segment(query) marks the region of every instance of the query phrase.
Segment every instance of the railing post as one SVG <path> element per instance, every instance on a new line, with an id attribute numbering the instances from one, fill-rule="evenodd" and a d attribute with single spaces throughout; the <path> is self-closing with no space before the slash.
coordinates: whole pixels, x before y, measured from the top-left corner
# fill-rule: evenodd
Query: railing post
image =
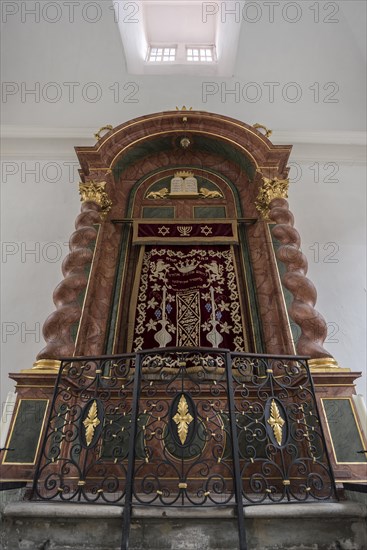
<path id="1" fill-rule="evenodd" d="M 141 355 L 137 353 L 136 357 L 134 381 L 131 418 L 131 427 L 129 440 L 128 463 L 125 492 L 125 497 L 123 519 L 123 530 L 122 535 L 121 550 L 128 550 L 129 544 L 129 537 L 131 520 L 132 502 L 133 482 L 135 463 L 135 444 L 137 421 L 139 406 L 139 395 L 141 371 Z"/>
<path id="2" fill-rule="evenodd" d="M 33 483 L 29 498 L 31 500 L 33 499 L 36 492 L 38 493 L 37 488 L 38 480 L 42 459 L 46 446 L 49 433 L 48 431 L 52 416 L 58 392 L 59 385 L 64 366 L 64 362 L 62 360 L 61 362 L 57 378 L 56 379 L 52 399 L 49 405 L 49 409 L 47 417 L 47 421 L 44 426 L 44 430 L 41 447 L 40 446 L 37 462 L 36 470 L 35 470 Z"/>
<path id="3" fill-rule="evenodd" d="M 305 359 L 304 362 L 308 378 L 310 385 L 314 405 L 319 425 L 321 436 L 323 448 L 323 455 L 326 456 L 326 460 L 332 484 L 334 497 L 339 501 L 339 498 L 336 486 L 335 478 L 326 442 L 324 429 L 318 404 L 316 396 L 315 388 L 313 380 L 308 362 L 308 359 Z"/>
<path id="4" fill-rule="evenodd" d="M 237 510 L 237 516 L 239 536 L 239 546 L 240 550 L 247 550 L 247 546 L 242 495 L 242 484 L 239 457 L 239 450 L 236 424 L 235 405 L 232 380 L 232 364 L 230 352 L 227 352 L 225 357 L 227 378 L 227 385 L 230 426 L 231 432 L 232 450 L 234 477 L 236 506 Z"/>

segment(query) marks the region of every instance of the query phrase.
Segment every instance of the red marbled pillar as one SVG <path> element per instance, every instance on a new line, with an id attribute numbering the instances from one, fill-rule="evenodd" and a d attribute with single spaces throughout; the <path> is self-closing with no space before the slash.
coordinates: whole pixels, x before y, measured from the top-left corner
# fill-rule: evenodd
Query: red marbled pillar
<path id="1" fill-rule="evenodd" d="M 290 212 L 287 200 L 282 198 L 272 199 L 269 205 L 269 219 L 277 224 L 272 228 L 272 233 L 281 244 L 277 251 L 277 257 L 285 265 L 287 270 L 282 279 L 282 283 L 292 294 L 294 299 L 289 309 L 289 315 L 297 324 L 300 328 L 301 332 L 296 348 L 298 354 L 309 356 L 313 358 L 332 357 L 323 346 L 327 333 L 327 325 L 321 314 L 314 308 L 317 297 L 317 292 L 315 286 L 306 276 L 308 269 L 307 259 L 300 249 L 301 240 L 298 232 L 294 227 L 294 215 Z"/>
<path id="2" fill-rule="evenodd" d="M 37 356 L 37 360 L 46 359 L 58 359 L 63 356 L 69 356 L 73 354 L 75 347 L 75 343 L 72 336 L 72 326 L 80 321 L 82 310 L 77 297 L 86 289 L 88 281 L 85 268 L 92 261 L 93 255 L 90 245 L 97 238 L 97 230 L 94 225 L 101 223 L 100 214 L 101 207 L 93 201 L 85 201 L 81 207 L 81 212 L 78 216 L 75 224 L 76 230 L 71 236 L 69 243 L 70 252 L 63 262 L 62 267 L 64 279 L 56 288 L 53 294 L 53 298 L 56 309 L 46 320 L 43 327 L 43 334 L 47 344 Z"/>

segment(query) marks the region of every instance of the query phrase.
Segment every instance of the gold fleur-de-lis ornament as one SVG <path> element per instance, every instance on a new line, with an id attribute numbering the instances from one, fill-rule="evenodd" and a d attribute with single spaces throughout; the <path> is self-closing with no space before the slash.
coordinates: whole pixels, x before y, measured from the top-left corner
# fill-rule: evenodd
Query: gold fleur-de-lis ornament
<path id="1" fill-rule="evenodd" d="M 283 428 L 285 421 L 280 414 L 279 408 L 273 398 L 270 409 L 270 417 L 267 421 L 270 426 L 272 427 L 274 435 L 278 445 L 281 445 L 283 437 Z"/>
<path id="2" fill-rule="evenodd" d="M 174 421 L 177 425 L 177 429 L 180 440 L 183 446 L 186 440 L 188 432 L 188 428 L 193 419 L 192 415 L 189 412 L 188 405 L 185 396 L 182 394 L 179 402 L 177 412 L 173 418 Z"/>
<path id="3" fill-rule="evenodd" d="M 94 434 L 95 430 L 100 423 L 100 421 L 98 418 L 98 408 L 97 401 L 94 401 L 91 406 L 88 412 L 87 416 L 83 422 L 85 429 L 85 438 L 88 447 L 90 445 L 93 439 Z"/>

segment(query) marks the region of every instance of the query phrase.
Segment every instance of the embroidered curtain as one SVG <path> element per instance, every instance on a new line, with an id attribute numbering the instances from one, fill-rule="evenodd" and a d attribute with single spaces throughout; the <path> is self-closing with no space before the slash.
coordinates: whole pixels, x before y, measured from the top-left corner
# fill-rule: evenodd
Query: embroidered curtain
<path id="1" fill-rule="evenodd" d="M 146 246 L 143 255 L 140 281 L 138 285 L 133 341 L 133 350 L 172 346 L 227 348 L 238 351 L 245 351 L 245 341 L 235 267 L 232 248 L 228 245 L 211 246 Z"/>

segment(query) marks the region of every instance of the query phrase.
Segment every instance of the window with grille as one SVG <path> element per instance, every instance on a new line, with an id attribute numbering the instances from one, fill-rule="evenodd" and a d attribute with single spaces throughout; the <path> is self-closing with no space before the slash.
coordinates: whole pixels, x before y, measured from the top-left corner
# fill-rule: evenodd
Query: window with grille
<path id="1" fill-rule="evenodd" d="M 148 58 L 148 62 L 172 62 L 176 60 L 176 47 L 151 47 L 149 51 Z"/>
<path id="2" fill-rule="evenodd" d="M 187 61 L 192 62 L 214 62 L 214 52 L 213 47 L 187 47 Z"/>

